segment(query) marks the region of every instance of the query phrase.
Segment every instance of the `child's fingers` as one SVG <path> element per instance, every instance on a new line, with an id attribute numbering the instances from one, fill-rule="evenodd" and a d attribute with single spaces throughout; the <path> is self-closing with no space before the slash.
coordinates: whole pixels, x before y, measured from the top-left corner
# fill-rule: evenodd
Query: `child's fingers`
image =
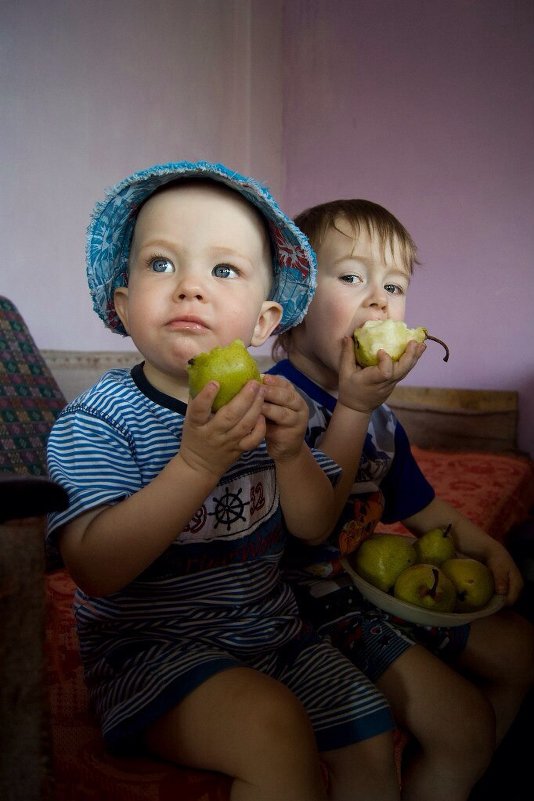
<path id="1" fill-rule="evenodd" d="M 299 418 L 297 410 L 289 408 L 287 405 L 282 405 L 275 403 L 270 403 L 264 402 L 262 409 L 262 413 L 268 422 L 273 423 L 277 425 L 286 427 L 294 424 Z"/>
<path id="2" fill-rule="evenodd" d="M 288 431 L 292 430 L 297 437 L 303 438 L 308 417 L 308 410 L 305 401 L 290 382 L 280 376 L 266 375 L 264 380 L 265 392 L 265 399 L 261 410 L 267 421 L 267 438 L 272 439 L 276 429 Z"/>
<path id="3" fill-rule="evenodd" d="M 509 571 L 503 568 L 502 565 L 498 564 L 491 568 L 493 575 L 496 594 L 505 596 L 507 600 L 511 590 L 511 583 Z"/>
<path id="4" fill-rule="evenodd" d="M 288 380 L 282 376 L 267 373 L 262 376 L 262 380 L 263 384 L 266 388 L 283 387 L 287 385 L 291 386 Z"/>
<path id="5" fill-rule="evenodd" d="M 266 404 L 270 404 L 283 407 L 294 410 L 299 410 L 304 402 L 299 394 L 288 380 L 280 376 L 265 374 L 263 382 L 265 392 L 264 399 Z"/>
<path id="6" fill-rule="evenodd" d="M 517 602 L 522 591 L 524 586 L 524 582 L 520 574 L 513 573 L 509 578 L 508 586 L 507 599 L 507 604 L 512 605 Z"/>
<path id="7" fill-rule="evenodd" d="M 412 340 L 408 344 L 405 351 L 397 362 L 394 362 L 388 354 L 382 349 L 378 351 L 378 365 L 382 378 L 386 381 L 393 381 L 397 382 L 403 379 L 415 366 L 427 346 L 422 343 L 418 343 Z"/>
<path id="8" fill-rule="evenodd" d="M 496 593 L 505 596 L 507 604 L 513 604 L 518 598 L 523 587 L 523 578 L 515 563 L 510 564 L 508 560 L 496 559 L 490 559 L 487 564 L 493 575 Z"/>
<path id="9" fill-rule="evenodd" d="M 398 367 L 400 371 L 406 374 L 416 365 L 419 359 L 426 349 L 426 345 L 423 343 L 418 343 L 413 340 L 409 342 L 405 351 L 398 362 Z"/>
<path id="10" fill-rule="evenodd" d="M 351 373 L 355 368 L 362 369 L 356 362 L 354 344 L 354 340 L 350 337 L 347 336 L 343 338 L 340 359 L 340 363 L 339 370 L 340 374 Z"/>
<path id="11" fill-rule="evenodd" d="M 394 372 L 395 364 L 392 359 L 390 355 L 383 349 L 379 349 L 377 355 L 378 361 L 377 368 L 379 369 L 381 376 L 382 380 L 389 380 L 394 377 Z"/>
<path id="12" fill-rule="evenodd" d="M 264 415 L 259 415 L 252 430 L 249 431 L 240 439 L 239 444 L 240 450 L 244 451 L 253 450 L 265 439 L 266 433 L 266 421 Z"/>
<path id="13" fill-rule="evenodd" d="M 219 409 L 216 414 L 217 424 L 221 426 L 223 430 L 228 431 L 238 428 L 244 432 L 251 431 L 255 426 L 262 409 L 264 397 L 264 390 L 262 384 L 256 381 L 250 380 L 229 403 Z"/>
<path id="14" fill-rule="evenodd" d="M 211 415 L 212 406 L 219 389 L 219 384 L 215 381 L 209 381 L 194 398 L 190 397 L 189 399 L 187 413 L 188 419 L 193 423 L 199 425 L 207 421 Z"/>
<path id="15" fill-rule="evenodd" d="M 262 385 L 256 381 L 249 381 L 232 400 L 214 413 L 212 407 L 220 385 L 215 381 L 210 381 L 195 397 L 189 399 L 187 414 L 188 421 L 196 427 L 207 425 L 212 432 L 218 431 L 224 434 L 232 432 L 235 437 L 241 437 L 253 430 L 262 411 L 263 399 L 263 392 Z"/>

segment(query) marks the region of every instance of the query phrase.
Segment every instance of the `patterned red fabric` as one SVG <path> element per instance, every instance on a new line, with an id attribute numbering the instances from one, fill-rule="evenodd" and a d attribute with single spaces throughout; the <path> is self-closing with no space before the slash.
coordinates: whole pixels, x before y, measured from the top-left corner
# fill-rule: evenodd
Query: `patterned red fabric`
<path id="1" fill-rule="evenodd" d="M 456 452 L 441 452 L 425 450 L 414 446 L 411 450 L 421 469 L 434 488 L 438 496 L 458 509 L 501 543 L 512 526 L 526 519 L 534 506 L 534 461 L 520 457 L 488 453 Z M 401 523 L 386 526 L 381 525 L 380 530 L 402 533 L 406 531 Z"/>
<path id="2" fill-rule="evenodd" d="M 98 726 L 89 711 L 87 692 L 84 683 L 72 608 L 74 584 L 64 569 L 47 575 L 46 586 L 47 615 L 46 634 L 46 682 L 48 691 L 53 761 L 53 798 L 58 801 L 159 801 L 228 801 L 230 781 L 225 777 L 212 773 L 180 768 L 154 759 L 113 757 L 105 750 Z"/>
<path id="3" fill-rule="evenodd" d="M 84 684 L 72 609 L 73 583 L 64 569 L 48 574 L 46 582 L 47 611 L 46 646 L 47 668 L 46 681 L 50 711 L 55 801 L 184 801 L 228 801 L 231 781 L 218 774 L 179 768 L 156 760 L 140 758 L 116 758 L 106 752 L 96 723 L 89 712 L 87 693 Z M 502 540 L 510 526 L 526 517 L 534 502 L 534 463 L 525 459 L 490 454 L 438 453 L 413 448 L 416 459 L 439 495 L 457 507 L 495 537 Z M 400 753 L 406 741 L 405 735 L 397 733 L 397 762 L 400 767 Z M 403 528 L 398 525 L 386 528 L 399 531 Z"/>

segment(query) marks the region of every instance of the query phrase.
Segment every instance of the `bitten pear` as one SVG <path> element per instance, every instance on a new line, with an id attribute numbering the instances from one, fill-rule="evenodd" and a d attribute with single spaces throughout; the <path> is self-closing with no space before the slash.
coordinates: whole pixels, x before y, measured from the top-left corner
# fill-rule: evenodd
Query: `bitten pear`
<path id="1" fill-rule="evenodd" d="M 365 367 L 378 364 L 378 352 L 381 348 L 388 353 L 393 361 L 398 361 L 405 351 L 409 341 L 414 340 L 421 343 L 427 339 L 435 341 L 442 345 L 445 350 L 444 362 L 448 361 L 449 355 L 449 349 L 444 342 L 430 335 L 426 328 L 420 327 L 409 329 L 404 321 L 389 320 L 369 320 L 361 327 L 354 330 L 355 352 L 356 360 L 360 366 Z"/>
<path id="2" fill-rule="evenodd" d="M 241 340 L 237 339 L 230 344 L 222 347 L 216 347 L 206 353 L 201 353 L 189 360 L 188 365 L 189 388 L 192 397 L 196 396 L 209 381 L 214 380 L 218 382 L 220 387 L 212 406 L 213 411 L 217 411 L 234 397 L 249 380 L 261 381 L 261 376 L 256 362 L 250 354 Z"/>

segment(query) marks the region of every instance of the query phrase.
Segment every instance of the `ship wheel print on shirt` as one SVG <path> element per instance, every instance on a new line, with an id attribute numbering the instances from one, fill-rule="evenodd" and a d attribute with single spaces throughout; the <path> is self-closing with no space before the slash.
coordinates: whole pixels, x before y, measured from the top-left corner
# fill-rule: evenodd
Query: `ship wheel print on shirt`
<path id="1" fill-rule="evenodd" d="M 233 524 L 240 520 L 245 521 L 244 510 L 249 503 L 242 500 L 240 496 L 243 488 L 239 488 L 237 492 L 232 492 L 226 487 L 223 495 L 219 498 L 213 497 L 215 505 L 214 511 L 207 514 L 216 518 L 215 519 L 214 527 L 215 529 L 221 524 L 226 526 L 228 532 Z"/>
<path id="2" fill-rule="evenodd" d="M 230 492 L 227 486 L 224 493 L 220 498 L 214 497 L 215 508 L 213 512 L 208 512 L 209 516 L 215 517 L 214 529 L 221 525 L 225 525 L 228 532 L 234 523 L 240 520 L 245 521 L 245 517 L 244 513 L 245 507 L 250 505 L 250 513 L 252 514 L 265 505 L 265 499 L 262 484 L 260 483 L 251 488 L 251 501 L 243 501 L 241 497 L 242 490 L 241 486 L 236 492 Z"/>

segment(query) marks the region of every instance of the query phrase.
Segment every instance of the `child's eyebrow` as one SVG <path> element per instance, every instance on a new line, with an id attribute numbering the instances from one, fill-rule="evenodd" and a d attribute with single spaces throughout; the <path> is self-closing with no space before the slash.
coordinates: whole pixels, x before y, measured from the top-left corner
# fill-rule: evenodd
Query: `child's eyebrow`
<path id="1" fill-rule="evenodd" d="M 163 247 L 168 249 L 172 249 L 176 246 L 176 242 L 167 238 L 163 236 L 154 236 L 144 241 L 140 241 L 135 243 L 135 240 L 133 240 L 132 244 L 136 243 L 137 250 L 141 250 L 148 249 L 156 247 Z"/>
<path id="2" fill-rule="evenodd" d="M 346 255 L 340 257 L 332 262 L 336 266 L 342 266 L 346 265 L 348 267 L 350 263 L 357 263 L 368 264 L 373 260 L 363 255 L 351 253 L 347 253 Z"/>
<path id="3" fill-rule="evenodd" d="M 368 257 L 362 254 L 352 253 L 348 253 L 348 254 L 341 256 L 333 261 L 332 264 L 335 267 L 343 267 L 350 268 L 350 263 L 360 263 L 368 267 L 373 261 L 372 255 Z M 410 280 L 412 273 L 405 264 L 388 268 L 388 274 L 395 276 L 397 275 Z"/>

